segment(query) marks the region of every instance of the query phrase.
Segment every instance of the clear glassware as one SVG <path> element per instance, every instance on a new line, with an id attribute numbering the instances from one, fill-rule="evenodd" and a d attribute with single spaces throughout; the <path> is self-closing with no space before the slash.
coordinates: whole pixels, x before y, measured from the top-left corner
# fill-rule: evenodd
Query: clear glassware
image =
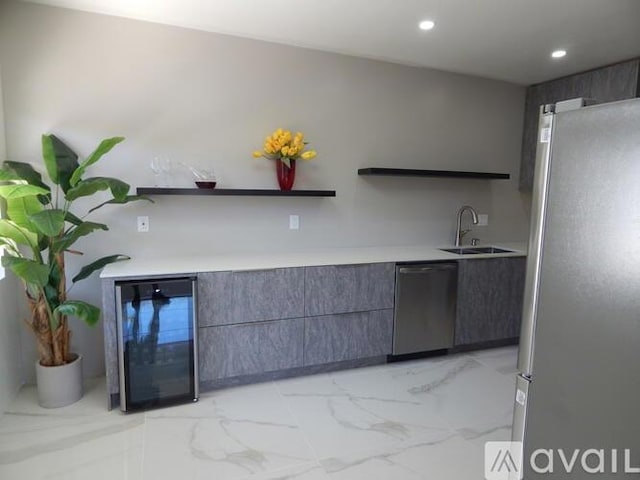
<path id="1" fill-rule="evenodd" d="M 172 162 L 170 158 L 163 156 L 156 156 L 151 160 L 150 167 L 154 174 L 154 178 L 155 186 L 162 187 L 167 187 L 171 186 L 171 180 Z"/>
<path id="2" fill-rule="evenodd" d="M 213 167 L 200 165 L 196 166 L 186 165 L 192 173 L 195 178 L 195 182 L 198 188 L 215 188 L 217 181 L 216 173 Z"/>

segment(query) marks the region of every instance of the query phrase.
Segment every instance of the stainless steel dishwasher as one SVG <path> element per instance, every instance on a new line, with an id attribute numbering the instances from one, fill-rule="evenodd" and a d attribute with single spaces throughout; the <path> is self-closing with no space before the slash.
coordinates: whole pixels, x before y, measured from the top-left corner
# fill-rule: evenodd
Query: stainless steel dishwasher
<path id="1" fill-rule="evenodd" d="M 456 313 L 457 279 L 457 262 L 436 262 L 406 265 L 397 265 L 396 270 L 396 281 L 393 350 L 393 355 L 398 355 L 444 349 L 453 347 Z"/>

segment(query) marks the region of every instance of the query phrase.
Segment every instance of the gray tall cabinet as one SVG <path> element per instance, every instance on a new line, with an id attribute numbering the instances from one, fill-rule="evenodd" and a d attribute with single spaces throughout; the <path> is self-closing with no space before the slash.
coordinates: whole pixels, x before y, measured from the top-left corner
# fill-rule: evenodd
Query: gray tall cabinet
<path id="1" fill-rule="evenodd" d="M 632 98 L 640 96 L 640 59 L 635 59 L 582 73 L 530 86 L 527 90 L 525 104 L 525 113 L 522 143 L 520 177 L 519 185 L 521 190 L 528 191 L 532 190 L 534 170 L 539 109 L 541 105 L 547 104 L 578 97 L 586 97 L 594 100 L 598 103 L 603 103 Z"/>

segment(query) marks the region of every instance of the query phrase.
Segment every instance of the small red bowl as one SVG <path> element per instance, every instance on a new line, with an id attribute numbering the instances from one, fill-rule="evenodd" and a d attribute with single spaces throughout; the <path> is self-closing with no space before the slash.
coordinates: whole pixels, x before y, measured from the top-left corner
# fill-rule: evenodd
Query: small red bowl
<path id="1" fill-rule="evenodd" d="M 205 189 L 214 189 L 217 183 L 216 181 L 197 181 L 195 182 L 198 188 Z"/>

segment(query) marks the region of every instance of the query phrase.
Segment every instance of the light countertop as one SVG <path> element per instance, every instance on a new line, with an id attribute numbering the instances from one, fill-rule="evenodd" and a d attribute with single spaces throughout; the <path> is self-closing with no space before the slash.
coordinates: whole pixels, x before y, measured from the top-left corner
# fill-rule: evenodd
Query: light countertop
<path id="1" fill-rule="evenodd" d="M 267 269 L 312 266 L 396 262 L 413 262 L 526 256 L 526 242 L 518 243 L 491 243 L 492 246 L 513 250 L 511 253 L 461 255 L 445 252 L 439 249 L 451 246 L 389 246 L 354 248 L 337 248 L 292 252 L 246 253 L 235 253 L 189 256 L 172 256 L 153 258 L 139 258 L 107 265 L 101 273 L 100 278 L 121 278 L 160 275 L 192 274 L 200 272 L 262 270 Z"/>

